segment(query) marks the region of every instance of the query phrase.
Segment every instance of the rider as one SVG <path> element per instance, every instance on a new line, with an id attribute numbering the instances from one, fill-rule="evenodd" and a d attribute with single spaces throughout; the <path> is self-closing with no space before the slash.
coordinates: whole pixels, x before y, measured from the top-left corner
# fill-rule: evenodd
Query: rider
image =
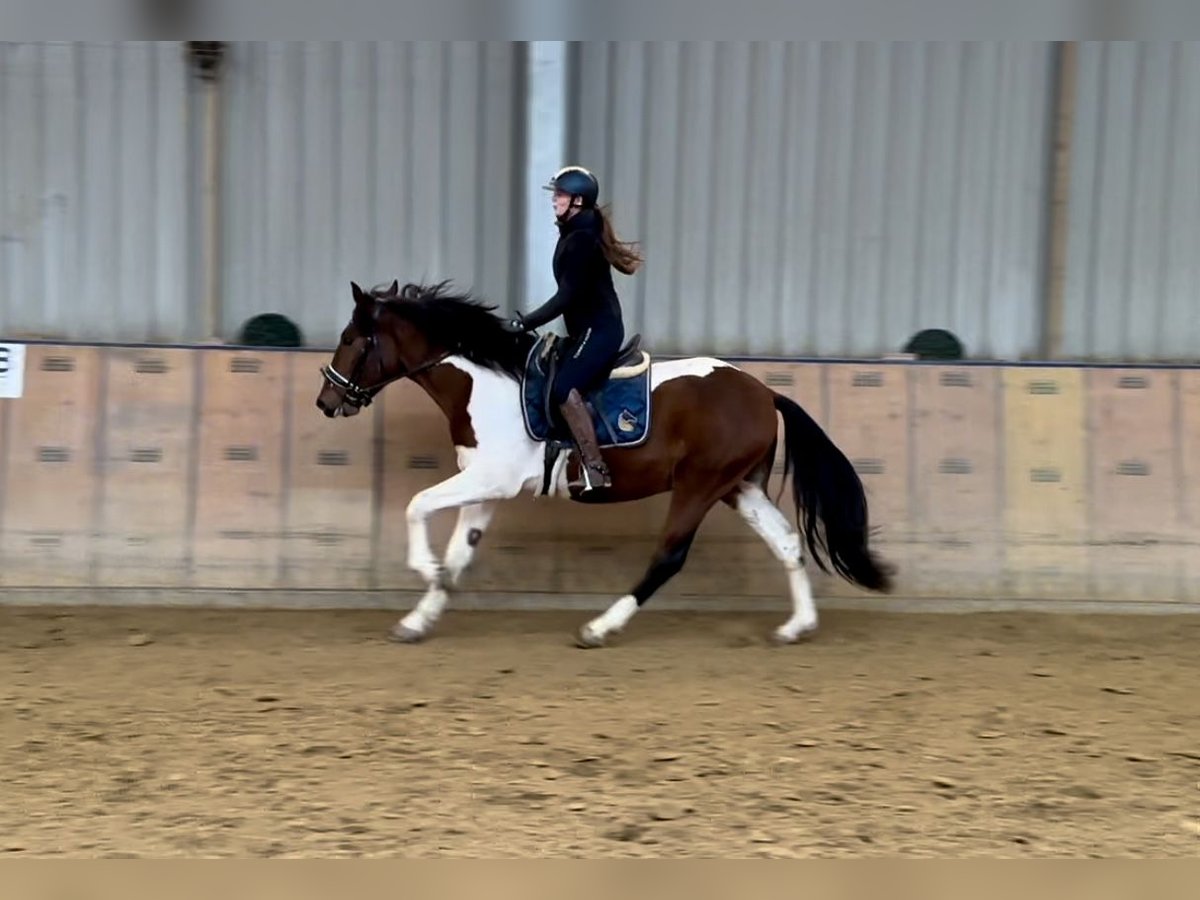
<path id="1" fill-rule="evenodd" d="M 595 175 L 581 166 L 568 166 L 559 170 L 544 188 L 553 192 L 553 206 L 560 234 L 552 261 L 557 292 L 536 310 L 526 314 L 516 313 L 511 326 L 531 331 L 562 315 L 567 332 L 560 365 L 552 387 L 552 400 L 560 410 L 579 447 L 583 463 L 584 492 L 612 485 L 610 473 L 600 454 L 591 418 L 581 394 L 601 384 L 610 373 L 625 336 L 621 308 L 612 280 L 612 268 L 631 276 L 643 261 L 635 246 L 621 241 L 615 233 L 604 209 L 597 207 L 599 185 Z"/>

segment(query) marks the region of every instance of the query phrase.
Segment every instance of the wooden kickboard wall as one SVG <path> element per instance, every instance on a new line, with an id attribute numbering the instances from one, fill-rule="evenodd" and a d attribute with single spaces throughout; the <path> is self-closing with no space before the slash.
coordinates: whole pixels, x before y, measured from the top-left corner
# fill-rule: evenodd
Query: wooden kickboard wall
<path id="1" fill-rule="evenodd" d="M 418 387 L 404 382 L 391 386 L 363 415 L 327 420 L 315 407 L 324 352 L 208 348 L 103 347 L 28 345 L 24 395 L 0 401 L 0 588 L 71 588 L 416 590 L 421 580 L 407 569 L 405 507 L 414 493 L 457 471 L 442 413 Z M 945 365 L 894 362 L 754 362 L 738 363 L 769 386 L 802 404 L 852 459 L 867 488 L 878 549 L 900 567 L 898 594 L 909 598 L 1200 602 L 1200 370 L 1183 368 Z M 601 509 L 524 496 L 501 506 L 462 590 L 545 596 L 551 606 L 554 593 L 620 595 L 641 578 L 665 512 L 665 498 Z M 674 597 L 787 596 L 783 569 L 734 512 L 720 506 L 704 525 L 685 569 L 663 592 Z M 817 597 L 859 595 L 858 590 L 813 570 Z M 441 514 L 430 531 L 440 551 L 453 528 L 453 514 Z M 779 503 L 790 517 L 794 512 L 788 490 Z M 771 494 L 780 489 L 778 459 Z"/>

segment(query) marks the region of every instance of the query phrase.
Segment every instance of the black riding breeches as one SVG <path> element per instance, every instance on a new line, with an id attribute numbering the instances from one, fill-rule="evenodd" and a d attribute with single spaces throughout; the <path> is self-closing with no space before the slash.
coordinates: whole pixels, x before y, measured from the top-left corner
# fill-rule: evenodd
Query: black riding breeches
<path id="1" fill-rule="evenodd" d="M 565 402 L 571 390 L 576 389 L 582 394 L 595 387 L 599 386 L 608 375 L 624 340 L 624 332 L 621 324 L 613 326 L 589 327 L 577 338 L 567 340 L 552 388 L 552 400 L 557 407 Z"/>

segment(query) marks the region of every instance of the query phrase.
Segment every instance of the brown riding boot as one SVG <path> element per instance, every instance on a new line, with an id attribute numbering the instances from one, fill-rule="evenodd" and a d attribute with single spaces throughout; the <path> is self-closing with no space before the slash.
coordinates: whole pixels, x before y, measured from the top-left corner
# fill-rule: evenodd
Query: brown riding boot
<path id="1" fill-rule="evenodd" d="M 601 456 L 591 417 L 578 390 L 572 388 L 566 402 L 559 407 L 580 449 L 585 493 L 593 489 L 611 487 L 612 482 L 608 468 Z"/>

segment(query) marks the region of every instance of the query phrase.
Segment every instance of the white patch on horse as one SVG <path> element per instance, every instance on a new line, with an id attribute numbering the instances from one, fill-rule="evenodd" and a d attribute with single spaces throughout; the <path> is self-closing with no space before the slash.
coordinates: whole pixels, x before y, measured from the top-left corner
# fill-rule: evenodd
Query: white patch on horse
<path id="1" fill-rule="evenodd" d="M 673 360 L 653 363 L 651 367 L 651 392 L 662 384 L 681 377 L 696 377 L 703 378 L 719 368 L 738 368 L 730 363 L 711 357 L 697 357 L 685 359 Z"/>
<path id="2" fill-rule="evenodd" d="M 785 643 L 793 643 L 801 636 L 817 629 L 817 613 L 813 599 L 810 582 L 803 566 L 800 535 L 784 515 L 757 485 L 746 483 L 741 486 L 736 505 L 738 513 L 762 539 L 785 567 L 788 577 L 793 609 L 792 616 L 774 632 L 776 639 Z"/>
<path id="3" fill-rule="evenodd" d="M 543 452 L 541 443 L 533 441 L 526 432 L 520 410 L 521 399 L 519 381 L 459 357 L 450 357 L 444 362 L 459 369 L 471 377 L 471 386 L 467 406 L 467 414 L 476 438 L 476 448 L 463 448 L 459 453 L 459 465 L 465 469 L 484 466 L 510 488 L 515 482 L 519 487 L 509 496 L 514 496 L 524 490 L 536 491 L 542 475 Z"/>
<path id="4" fill-rule="evenodd" d="M 478 451 L 477 447 L 456 446 L 455 449 L 457 466 L 460 471 L 465 469 L 469 466 L 472 459 Z"/>

